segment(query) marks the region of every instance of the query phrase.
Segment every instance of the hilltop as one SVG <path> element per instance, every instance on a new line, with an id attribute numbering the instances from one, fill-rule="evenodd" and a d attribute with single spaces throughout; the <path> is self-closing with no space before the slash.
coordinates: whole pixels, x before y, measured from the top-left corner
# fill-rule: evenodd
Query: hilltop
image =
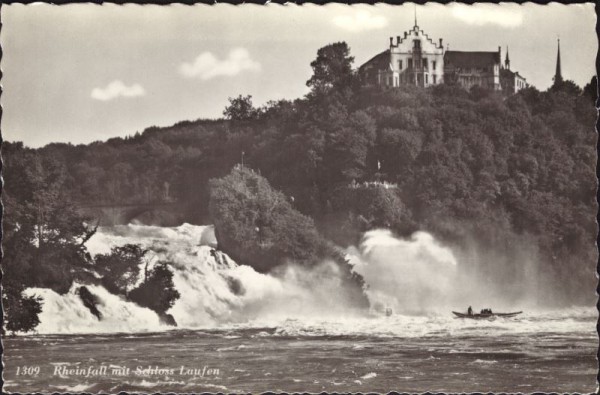
<path id="1" fill-rule="evenodd" d="M 313 220 L 320 232 L 341 246 L 355 243 L 362 231 L 384 226 L 404 237 L 421 228 L 464 251 L 477 245 L 484 269 L 491 276 L 509 276 L 524 258 L 519 255 L 526 248 L 546 268 L 551 279 L 562 279 L 567 300 L 587 298 L 580 290 L 594 287 L 596 187 L 595 168 L 596 112 L 589 86 L 583 91 L 569 80 L 542 93 L 531 86 L 508 98 L 477 86 L 468 91 L 456 85 L 444 84 L 425 89 L 407 86 L 395 90 L 364 86 L 351 66 L 352 58 L 344 42 L 322 48 L 312 65 L 314 74 L 307 84 L 312 90 L 306 97 L 292 101 L 275 101 L 256 109 L 248 96 L 232 98 L 221 120 L 184 121 L 167 128 L 151 127 L 134 136 L 84 145 L 52 144 L 33 151 L 16 142 L 3 144 L 6 188 L 5 201 L 8 215 L 22 201 L 39 192 L 19 189 L 23 174 L 54 181 L 64 199 L 94 215 L 93 207 L 145 206 L 149 209 L 131 219 L 165 226 L 184 222 L 203 224 L 214 222 L 209 213 L 209 180 L 225 177 L 237 163 L 252 169 L 289 198 L 294 209 Z"/>

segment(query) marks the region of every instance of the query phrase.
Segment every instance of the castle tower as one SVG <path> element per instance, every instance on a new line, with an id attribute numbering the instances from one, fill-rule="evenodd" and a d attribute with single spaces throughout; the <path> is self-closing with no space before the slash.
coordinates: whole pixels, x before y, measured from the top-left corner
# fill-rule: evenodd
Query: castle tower
<path id="1" fill-rule="evenodd" d="M 553 79 L 555 84 L 563 82 L 563 79 L 561 71 L 561 67 L 560 50 L 560 39 L 558 39 L 558 50 L 557 55 L 556 70 L 555 75 Z"/>
<path id="2" fill-rule="evenodd" d="M 507 45 L 507 50 L 505 60 L 505 69 L 510 70 L 510 65 L 509 52 L 508 47 Z"/>

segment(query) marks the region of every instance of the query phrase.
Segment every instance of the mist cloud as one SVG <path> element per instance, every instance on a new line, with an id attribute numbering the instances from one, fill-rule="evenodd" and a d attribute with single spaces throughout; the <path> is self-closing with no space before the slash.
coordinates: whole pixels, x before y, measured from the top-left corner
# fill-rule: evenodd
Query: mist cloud
<path id="1" fill-rule="evenodd" d="M 191 78 L 199 78 L 202 80 L 208 80 L 220 76 L 234 76 L 246 71 L 260 71 L 261 67 L 260 63 L 252 59 L 248 51 L 244 48 L 236 48 L 231 51 L 226 59 L 220 60 L 210 52 L 205 52 L 196 57 L 192 62 L 185 62 L 180 65 L 179 71 L 184 77 Z"/>
<path id="2" fill-rule="evenodd" d="M 134 84 L 130 86 L 125 85 L 122 81 L 118 80 L 114 80 L 108 84 L 105 88 L 94 88 L 91 93 L 91 98 L 102 101 L 109 101 L 121 97 L 131 98 L 135 97 L 144 96 L 146 93 L 143 87 L 138 84 Z"/>

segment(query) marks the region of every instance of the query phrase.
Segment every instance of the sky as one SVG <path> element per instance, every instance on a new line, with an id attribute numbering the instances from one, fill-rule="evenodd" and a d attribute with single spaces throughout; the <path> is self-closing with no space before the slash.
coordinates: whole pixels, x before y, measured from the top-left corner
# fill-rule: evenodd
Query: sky
<path id="1" fill-rule="evenodd" d="M 541 91 L 549 88 L 555 71 L 557 40 L 560 36 L 563 77 L 584 86 L 594 74 L 598 41 L 595 31 L 596 17 L 592 3 L 572 5 L 501 4 L 451 5 L 406 3 L 400 6 L 388 5 L 254 5 L 115 5 L 75 4 L 58 6 L 46 4 L 2 5 L 0 41 L 3 51 L 1 63 L 3 92 L 0 101 L 4 111 L 0 125 L 4 140 L 21 141 L 33 148 L 53 142 L 85 143 L 136 134 L 151 126 L 168 126 L 180 121 L 221 117 L 229 97 L 251 94 L 255 105 L 261 105 L 270 100 L 299 98 L 308 93 L 306 82 L 312 74 L 310 65 L 320 47 L 339 41 L 347 41 L 357 67 L 388 47 L 390 36 L 401 35 L 413 26 L 416 9 L 418 25 L 436 42 L 441 37 L 450 50 L 495 51 L 501 46 L 503 59 L 508 45 L 512 70 L 516 70 Z"/>

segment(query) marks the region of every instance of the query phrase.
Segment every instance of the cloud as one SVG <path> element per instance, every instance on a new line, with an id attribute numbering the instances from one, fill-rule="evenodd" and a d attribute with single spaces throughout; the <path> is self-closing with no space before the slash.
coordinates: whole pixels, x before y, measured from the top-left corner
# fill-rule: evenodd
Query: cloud
<path id="1" fill-rule="evenodd" d="M 379 29 L 387 26 L 388 22 L 385 17 L 373 15 L 368 11 L 364 10 L 360 10 L 352 15 L 341 15 L 333 18 L 333 23 L 337 26 L 348 31 L 355 32 Z"/>
<path id="2" fill-rule="evenodd" d="M 108 101 L 120 97 L 129 97 L 127 98 L 135 97 L 144 96 L 146 92 L 142 86 L 138 84 L 134 84 L 130 86 L 126 86 L 122 81 L 118 80 L 114 80 L 108 84 L 105 88 L 94 88 L 91 93 L 91 98 L 98 100 L 104 101 Z"/>
<path id="3" fill-rule="evenodd" d="M 452 15 L 456 18 L 467 24 L 480 26 L 488 24 L 495 24 L 507 28 L 513 28 L 522 25 L 523 21 L 523 12 L 520 6 L 514 6 L 490 4 L 464 5 L 466 4 L 453 4 Z"/>
<path id="4" fill-rule="evenodd" d="M 222 60 L 217 59 L 211 52 L 205 52 L 196 57 L 194 61 L 190 63 L 186 62 L 180 65 L 179 70 L 182 75 L 188 78 L 199 78 L 202 80 L 208 80 L 220 76 L 235 76 L 246 70 L 251 71 L 260 71 L 261 64 L 251 59 L 248 51 L 244 48 L 236 48 L 231 50 L 227 58 Z"/>

